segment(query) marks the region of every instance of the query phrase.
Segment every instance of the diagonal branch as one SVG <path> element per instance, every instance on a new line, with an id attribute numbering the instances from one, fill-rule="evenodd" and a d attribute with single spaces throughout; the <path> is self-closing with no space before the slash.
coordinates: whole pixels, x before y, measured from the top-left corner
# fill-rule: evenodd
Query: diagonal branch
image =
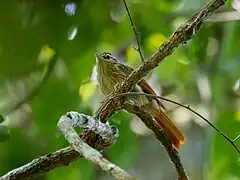
<path id="1" fill-rule="evenodd" d="M 150 97 L 154 98 L 158 98 L 163 100 L 177 105 L 186 109 L 190 111 L 202 119 L 207 123 L 215 130 L 224 138 L 234 147 L 239 154 L 240 154 L 240 150 L 235 143 L 240 137 L 240 135 L 233 139 L 230 138 L 218 128 L 210 121 L 199 113 L 194 110 L 189 106 L 191 105 L 184 105 L 180 103 L 161 96 L 160 96 L 149 94 L 138 92 L 126 92 L 128 93 L 123 93 L 115 95 L 115 96 L 110 99 L 108 99 L 108 101 L 112 101 L 114 99 L 122 96 L 131 95 L 141 95 Z M 152 129 L 151 127 L 150 129 Z"/>
<path id="2" fill-rule="evenodd" d="M 130 103 L 126 103 L 125 106 L 126 109 L 130 112 L 137 115 L 147 127 L 153 131 L 157 139 L 159 140 L 166 150 L 178 173 L 178 179 L 181 180 L 188 180 L 188 177 L 181 161 L 178 151 L 172 144 L 168 138 L 165 133 L 159 125 L 152 120 L 153 119 L 151 114 L 150 113 L 146 111 L 144 107 L 140 107 Z"/>
<path id="3" fill-rule="evenodd" d="M 220 7 L 224 5 L 226 1 L 224 0 L 213 0 L 204 8 L 192 16 L 192 18 L 186 22 L 186 23 L 179 27 L 176 31 L 166 42 L 162 44 L 159 48 L 148 60 L 143 62 L 138 68 L 131 73 L 123 83 L 117 85 L 115 90 L 108 96 L 108 99 L 101 105 L 99 109 L 95 114 L 95 117 L 98 117 L 102 122 L 106 122 L 107 120 L 106 116 L 104 115 L 106 111 L 111 115 L 111 109 L 115 110 L 117 105 L 117 101 L 108 101 L 116 95 L 130 91 L 133 86 L 151 70 L 155 68 L 168 56 L 173 53 L 176 48 L 180 45 L 185 44 L 195 36 L 198 31 L 205 20 L 210 16 Z M 164 138 L 161 138 L 163 144 L 167 151 L 172 161 L 173 161 L 178 173 L 179 179 L 188 179 L 188 178 L 182 165 L 178 152 L 174 152 L 174 148 L 169 148 L 167 143 L 165 144 Z M 148 126 L 149 124 L 153 122 L 152 119 L 144 118 L 141 120 L 149 120 L 144 122 L 150 129 L 155 132 L 154 126 Z M 157 137 L 158 138 L 162 137 L 164 133 L 160 133 Z M 171 156 L 172 154 L 177 156 Z M 104 111 L 101 110 L 104 109 Z"/>
<path id="4" fill-rule="evenodd" d="M 197 13 L 188 21 L 184 24 L 163 44 L 161 46 L 152 56 L 134 71 L 131 74 L 127 79 L 127 80 L 117 87 L 115 91 L 109 96 L 113 96 L 112 97 L 116 94 L 124 93 L 129 91 L 135 84 L 151 70 L 158 66 L 159 63 L 169 55 L 180 45 L 184 44 L 193 37 L 198 31 L 201 25 L 212 13 L 225 4 L 226 0 L 212 0 L 207 6 Z M 29 163 L 23 166 L 11 171 L 4 176 L 0 177 L 0 180 L 11 179 L 29 179 L 33 177 L 42 173 L 45 173 L 59 166 L 66 165 L 74 161 L 80 157 L 79 153 L 68 147 L 41 157 L 36 159 Z M 95 112 L 95 117 L 99 117 L 101 120 L 101 122 L 106 122 L 107 118 L 106 119 L 105 113 L 112 114 L 112 110 L 116 110 L 117 102 L 112 101 L 107 103 L 107 100 L 98 108 L 102 110 Z M 96 138 L 96 134 L 95 134 L 88 131 L 83 133 L 85 135 L 82 135 L 85 141 L 90 141 L 94 143 L 93 139 Z M 176 162 L 175 166 L 178 170 L 177 163 L 181 165 L 181 161 L 178 161 L 176 157 Z M 184 177 L 184 175 L 180 173 L 185 171 L 181 170 L 182 172 L 178 171 L 180 177 Z M 173 150 L 171 153 L 175 152 Z"/>
<path id="5" fill-rule="evenodd" d="M 70 146 L 66 148 L 64 148 L 59 150 L 37 158 L 26 164 L 18 168 L 12 170 L 6 174 L 0 177 L 0 180 L 20 180 L 31 179 L 38 176 L 43 173 L 46 173 L 58 167 L 68 165 L 81 157 L 78 152 L 74 151 Z"/>
<path id="6" fill-rule="evenodd" d="M 137 69 L 133 71 L 123 83 L 117 86 L 116 90 L 112 92 L 113 93 L 109 96 L 116 94 L 127 92 L 142 78 L 150 71 L 158 66 L 161 61 L 162 61 L 168 56 L 173 53 L 176 48 L 183 44 L 185 44 L 191 39 L 195 36 L 203 22 L 215 11 L 220 7 L 224 5 L 226 1 L 224 0 L 215 0 L 210 2 L 207 6 L 192 16 L 193 17 L 176 30 L 176 31 L 166 42 L 162 44 L 159 48 L 148 60 L 143 62 Z M 108 103 L 110 104 L 103 103 L 101 108 L 104 107 L 104 109 L 109 109 L 109 110 L 113 107 L 115 102 Z M 106 119 L 102 119 L 102 112 L 98 112 L 96 116 L 101 118 L 102 122 L 106 122 Z"/>

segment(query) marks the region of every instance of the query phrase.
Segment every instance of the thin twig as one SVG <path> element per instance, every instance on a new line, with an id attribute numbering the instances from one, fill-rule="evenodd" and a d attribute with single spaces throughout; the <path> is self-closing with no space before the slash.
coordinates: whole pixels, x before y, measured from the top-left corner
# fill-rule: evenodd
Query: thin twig
<path id="1" fill-rule="evenodd" d="M 138 34 L 136 27 L 133 22 L 129 9 L 125 0 L 123 0 L 124 5 L 128 15 L 130 22 L 131 25 L 134 32 L 137 43 L 137 48 L 134 47 L 135 50 L 139 52 L 140 57 L 142 61 L 144 61 L 144 57 L 141 50 L 140 40 Z"/>
<path id="2" fill-rule="evenodd" d="M 223 6 L 226 2 L 225 0 L 213 0 L 206 6 L 201 10 L 192 16 L 187 22 L 177 29 L 174 33 L 166 42 L 162 44 L 159 48 L 149 59 L 145 61 L 127 77 L 125 81 L 117 85 L 113 92 L 108 97 L 112 97 L 117 94 L 125 93 L 132 90 L 130 89 L 142 78 L 150 71 L 157 67 L 158 67 L 159 63 L 163 61 L 165 58 L 173 53 L 175 49 L 181 45 L 185 44 L 194 37 L 200 28 L 204 21 L 216 11 L 219 7 Z M 110 110 L 117 106 L 118 102 L 114 101 L 110 101 L 110 102 L 106 100 L 99 108 L 105 111 L 97 111 L 95 115 L 97 118 L 98 116 L 102 123 L 107 121 L 104 115 L 107 111 L 109 115 L 113 112 Z M 178 173 L 180 178 L 181 176 L 180 171 Z M 178 161 L 178 159 L 175 160 Z"/>
<path id="3" fill-rule="evenodd" d="M 166 42 L 162 44 L 159 48 L 149 59 L 145 61 L 136 69 L 131 73 L 123 83 L 119 84 L 116 88 L 109 96 L 113 96 L 115 94 L 124 93 L 130 91 L 133 86 L 150 71 L 158 66 L 160 62 L 161 62 L 168 56 L 173 53 L 176 48 L 183 44 L 185 44 L 196 35 L 200 27 L 207 18 L 212 15 L 214 11 L 216 11 L 219 7 L 223 6 L 226 2 L 225 0 L 213 0 L 215 1 L 211 1 L 208 5 L 198 12 L 191 17 L 187 22 L 177 29 L 177 30 Z M 116 102 L 111 101 L 113 102 L 107 104 L 103 103 L 99 109 L 105 109 L 111 112 L 112 107 L 115 107 Z M 103 111 L 97 111 L 99 112 L 95 115 L 98 117 L 103 117 L 102 115 Z M 105 119 L 101 119 L 101 121 L 106 121 Z"/>
<path id="4" fill-rule="evenodd" d="M 239 139 L 240 137 L 240 135 L 239 135 L 231 141 L 233 142 L 233 143 Z"/>
<path id="5" fill-rule="evenodd" d="M 206 7 L 199 12 L 194 15 L 187 23 L 183 25 L 170 37 L 168 41 L 161 45 L 158 51 L 153 54 L 148 61 L 144 61 L 140 67 L 131 73 L 131 74 L 112 94 L 112 96 L 117 93 L 123 93 L 128 91 L 144 76 L 151 70 L 158 66 L 159 63 L 165 58 L 172 53 L 174 49 L 180 45 L 185 43 L 193 37 L 196 33 L 203 21 L 207 19 L 213 12 L 226 3 L 226 1 L 222 0 L 215 0 L 210 2 Z M 43 162 L 33 160 L 24 172 L 30 173 L 31 176 L 26 175 L 23 179 L 28 179 L 32 177 L 36 174 L 45 173 L 55 168 L 65 164 L 59 164 L 62 162 L 67 162 L 65 165 L 74 161 L 79 157 L 74 150 L 67 148 L 66 151 L 62 155 L 56 154 L 55 161 L 51 161 L 52 159 L 50 158 L 54 153 L 44 156 Z M 111 108 L 114 107 L 114 102 L 108 104 L 104 103 L 102 105 L 104 111 L 109 111 L 109 114 L 111 114 Z M 15 176 L 7 176 L 3 175 L 5 176 L 0 177 L 0 180 L 11 179 Z M 100 117 L 105 112 L 99 112 L 97 116 Z M 68 157 L 68 154 L 73 156 L 73 158 Z M 43 164 L 47 162 L 50 168 L 45 164 Z M 35 167 L 35 161 L 38 164 Z M 91 134 L 88 139 L 92 138 Z"/>
<path id="6" fill-rule="evenodd" d="M 231 139 L 218 128 L 206 118 L 204 117 L 199 113 L 193 110 L 190 106 L 191 105 L 184 105 L 180 103 L 161 96 L 151 95 L 153 94 L 148 94 L 140 92 L 129 92 L 125 93 L 117 94 L 116 95 L 107 100 L 107 101 L 111 101 L 116 98 L 119 97 L 129 95 L 142 95 L 154 98 L 158 98 L 163 100 L 177 105 L 189 110 L 190 111 L 198 116 L 206 122 L 213 128 L 222 136 L 236 149 L 239 154 L 240 154 L 240 149 L 236 146 L 235 142 L 240 138 L 240 135 L 239 135 L 235 138 L 233 140 Z"/>

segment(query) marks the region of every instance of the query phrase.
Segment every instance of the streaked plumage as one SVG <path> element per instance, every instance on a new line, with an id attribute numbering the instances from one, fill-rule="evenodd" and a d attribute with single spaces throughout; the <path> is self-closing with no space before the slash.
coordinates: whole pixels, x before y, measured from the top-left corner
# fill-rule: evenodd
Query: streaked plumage
<path id="1" fill-rule="evenodd" d="M 104 95 L 106 96 L 112 92 L 117 84 L 125 80 L 133 70 L 132 68 L 126 65 L 120 63 L 109 53 L 105 52 L 96 55 L 97 59 L 97 70 L 98 74 L 97 76 L 98 82 Z M 157 99 L 150 98 L 146 96 L 134 95 L 128 95 L 126 98 L 127 101 L 131 101 L 135 103 L 139 106 L 145 106 L 149 112 L 151 112 L 156 120 L 163 129 L 168 136 L 173 145 L 179 149 L 180 145 L 184 143 L 185 139 L 183 134 L 164 112 L 164 107 L 161 102 Z M 131 90 L 134 92 L 142 92 L 156 95 L 154 91 L 148 83 L 143 79 Z"/>

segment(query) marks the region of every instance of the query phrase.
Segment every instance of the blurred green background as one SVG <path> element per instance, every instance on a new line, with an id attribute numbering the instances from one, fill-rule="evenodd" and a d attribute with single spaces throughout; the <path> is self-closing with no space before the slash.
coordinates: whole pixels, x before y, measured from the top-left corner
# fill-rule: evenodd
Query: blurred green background
<path id="1" fill-rule="evenodd" d="M 104 99 L 96 83 L 94 69 L 96 52 L 110 51 L 122 61 L 134 67 L 138 66 L 141 62 L 138 54 L 132 47 L 136 45 L 134 35 L 121 0 L 88 0 L 70 1 L 60 0 L 56 1 L 38 0 L 11 0 L 0 2 L 0 112 L 4 119 L 0 127 L 0 176 L 13 169 L 25 164 L 37 157 L 67 146 L 68 144 L 58 131 L 56 125 L 60 116 L 68 111 L 73 110 L 91 115 Z M 240 50 L 240 25 L 238 20 L 220 18 L 216 14 L 211 20 L 205 23 L 196 37 L 186 45 L 180 47 L 157 68 L 146 77 L 157 92 L 169 98 L 189 105 L 212 122 L 231 138 L 236 137 L 240 132 Z M 206 179 L 215 180 L 235 180 L 240 179 L 240 162 L 239 155 L 233 147 L 202 120 L 187 111 L 172 104 L 165 103 L 170 115 L 173 119 L 186 134 L 186 144 L 181 147 L 180 153 L 185 167 L 191 179 L 198 180 Z M 136 117 L 124 112 L 120 112 L 111 118 L 111 123 L 118 126 L 120 133 L 120 137 L 114 145 L 103 152 L 104 156 L 121 167 L 140 179 L 158 180 L 156 179 L 171 180 L 176 178 L 177 174 L 164 149 L 145 126 Z M 128 0 L 129 7 L 138 30 L 145 58 L 149 57 L 171 34 L 195 12 L 204 6 L 208 2 L 201 0 L 176 0 L 172 1 L 164 0 Z M 58 168 L 38 178 L 45 180 L 61 179 L 82 180 L 106 180 L 112 178 L 86 160 L 79 160 L 68 166 Z M 227 5 L 218 11 L 218 15 L 228 11 L 238 13 L 237 1 L 229 1 Z M 50 58 L 55 52 L 59 56 L 52 70 L 48 73 Z M 32 91 L 36 92 L 25 102 L 18 106 Z M 50 77 L 43 80 L 47 73 Z M 240 147 L 240 139 L 236 144 Z"/>

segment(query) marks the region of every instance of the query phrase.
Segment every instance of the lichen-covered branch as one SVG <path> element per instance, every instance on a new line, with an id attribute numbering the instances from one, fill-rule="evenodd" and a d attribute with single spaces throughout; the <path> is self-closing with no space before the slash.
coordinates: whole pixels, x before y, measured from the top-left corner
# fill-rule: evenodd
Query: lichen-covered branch
<path id="1" fill-rule="evenodd" d="M 121 168 L 104 158 L 100 152 L 94 149 L 82 140 L 73 128 L 73 127 L 78 126 L 86 128 L 95 132 L 100 135 L 103 139 L 106 139 L 106 141 L 110 141 L 110 143 L 114 143 L 114 142 L 118 136 L 118 133 L 112 132 L 112 128 L 108 128 L 108 125 L 95 120 L 92 117 L 77 113 L 78 112 L 70 112 L 61 117 L 58 126 L 59 129 L 71 145 L 75 151 L 76 151 L 87 159 L 91 161 L 96 165 L 98 166 L 104 171 L 108 173 L 114 177 L 119 180 L 135 180 L 137 179 L 131 176 Z"/>
<path id="2" fill-rule="evenodd" d="M 186 23 L 179 27 L 167 41 L 161 45 L 157 51 L 147 60 L 143 62 L 140 66 L 131 73 L 123 83 L 117 85 L 116 89 L 110 94 L 107 100 L 103 103 L 99 109 L 103 109 L 106 111 L 97 111 L 95 116 L 100 118 L 102 122 L 108 121 L 104 117 L 104 112 L 107 111 L 111 115 L 111 109 L 115 109 L 117 105 L 118 101 L 108 101 L 116 95 L 130 91 L 133 86 L 150 71 L 158 66 L 160 62 L 161 62 L 168 56 L 173 53 L 175 49 L 181 45 L 185 44 L 196 35 L 196 34 L 205 20 L 216 11 L 219 7 L 223 6 L 226 2 L 225 0 L 212 0 L 208 5 L 198 12 L 193 15 Z M 185 171 L 182 165 L 178 152 L 175 152 L 175 149 L 167 143 L 166 142 L 163 137 L 164 137 L 162 133 L 157 132 L 155 126 L 148 126 L 153 122 L 151 118 L 141 118 L 139 113 L 135 112 L 151 130 L 156 134 L 158 133 L 157 137 L 164 145 L 168 153 L 170 158 L 174 164 L 179 176 L 179 179 L 188 179 Z"/>
<path id="3" fill-rule="evenodd" d="M 68 165 L 81 157 L 83 157 L 82 154 L 76 151 L 72 147 L 68 147 L 37 158 L 30 162 L 18 168 L 14 169 L 6 174 L 0 178 L 0 180 L 20 180 L 31 179 L 40 175 L 40 174 L 48 172 L 60 166 Z M 64 118 L 60 119 L 62 124 L 69 123 L 70 126 L 81 126 L 85 131 L 79 136 L 84 140 L 90 142 L 93 147 L 98 150 L 102 150 L 107 147 L 113 144 L 118 136 L 118 132 L 117 128 L 108 126 L 108 125 L 95 120 L 90 116 L 89 116 L 75 112 L 68 112 L 64 117 L 71 117 L 73 121 L 69 121 L 69 119 Z M 89 136 L 91 137 L 91 141 L 89 140 Z"/>
<path id="4" fill-rule="evenodd" d="M 119 85 L 116 89 L 110 96 L 114 97 L 113 96 L 117 94 L 127 92 L 143 77 L 151 70 L 158 66 L 160 62 L 166 58 L 169 55 L 179 46 L 186 43 L 195 36 L 203 22 L 215 11 L 227 2 L 224 0 L 213 0 L 204 8 L 200 11 L 193 15 L 192 18 L 180 27 L 177 30 L 165 43 L 161 45 L 157 51 L 146 61 L 134 71 L 130 75 L 123 83 Z M 81 156 L 79 155 L 84 155 L 88 159 L 92 160 L 94 163 L 101 164 L 100 166 L 105 170 L 109 170 L 109 173 L 117 175 L 119 171 L 127 176 L 126 172 L 119 169 L 114 166 L 110 165 L 105 168 L 104 164 L 106 164 L 102 157 L 100 153 L 93 149 L 95 151 L 89 151 L 90 153 L 88 155 L 88 149 L 92 149 L 85 143 L 75 134 L 70 130 L 71 135 L 66 137 L 72 140 L 76 140 L 76 144 L 72 143 L 73 149 L 74 147 L 76 151 L 69 147 L 41 157 L 36 159 L 29 163 L 23 166 L 13 170 L 8 173 L 0 178 L 0 180 L 19 179 L 31 179 L 33 177 L 42 173 L 45 173 L 59 166 L 67 165 L 75 160 Z M 95 149 L 100 150 L 111 144 L 111 140 L 106 142 L 106 138 L 102 138 L 97 134 L 91 130 L 85 130 L 81 136 L 82 139 Z M 103 103 L 97 112 L 93 117 L 99 117 L 102 122 L 107 121 L 102 117 L 110 117 L 106 115 L 106 111 L 110 116 L 113 110 L 115 110 L 120 107 L 118 107 L 117 101 L 108 101 L 108 103 Z M 178 157 L 174 154 L 175 149 L 169 149 L 168 153 L 172 153 L 172 157 L 170 154 L 169 155 L 175 166 L 181 179 L 188 178 L 181 172 L 186 172 L 180 168 L 181 162 Z M 159 133 L 159 137 L 163 137 L 159 132 L 155 131 L 153 127 L 152 129 L 154 133 Z M 146 125 L 151 122 L 146 119 Z M 146 118 L 139 116 L 142 120 Z M 114 128 L 111 128 L 114 135 Z M 67 125 L 63 123 L 63 127 Z M 167 146 L 167 140 L 166 142 L 166 148 Z M 66 127 L 68 130 L 69 126 Z M 95 154 L 97 156 L 92 156 Z M 101 145 L 105 143 L 105 145 Z M 94 159 L 97 157 L 98 159 Z M 113 169 L 110 167 L 114 167 Z"/>

